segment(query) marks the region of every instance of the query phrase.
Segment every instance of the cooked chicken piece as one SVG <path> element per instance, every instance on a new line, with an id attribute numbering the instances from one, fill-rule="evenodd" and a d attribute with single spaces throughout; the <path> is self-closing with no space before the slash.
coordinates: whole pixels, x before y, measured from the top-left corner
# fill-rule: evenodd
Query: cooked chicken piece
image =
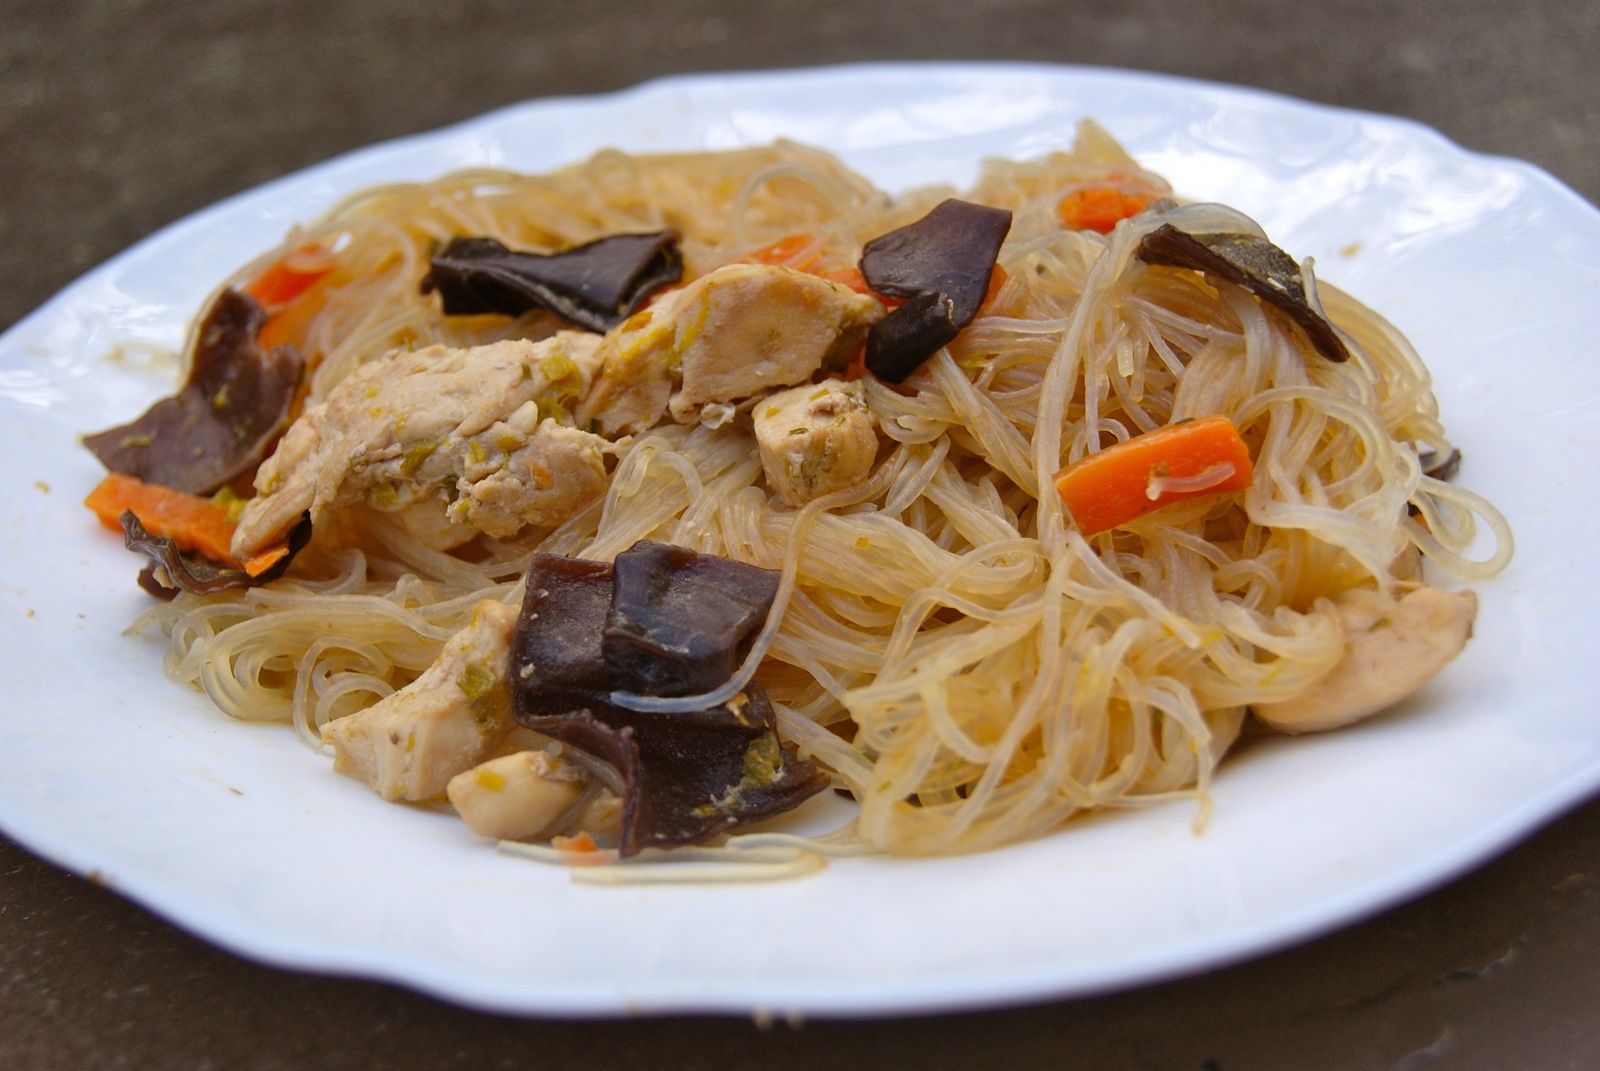
<path id="1" fill-rule="evenodd" d="M 518 609 L 490 599 L 477 605 L 471 624 L 448 641 L 436 661 L 410 684 L 361 712 L 332 721 L 322 728 L 322 740 L 334 748 L 334 770 L 363 779 L 385 799 L 426 800 L 443 793 L 453 777 L 487 759 L 511 727 L 506 679 L 510 640 Z"/>
<path id="2" fill-rule="evenodd" d="M 679 422 L 693 422 L 707 403 L 730 403 L 807 380 L 821 367 L 841 367 L 851 358 L 869 326 L 884 314 L 880 302 L 816 276 L 774 266 L 727 265 L 705 275 L 630 318 L 605 337 L 599 356 L 603 366 L 594 389 L 578 407 L 578 424 L 611 436 L 641 432 L 659 421 L 664 408 Z"/>
<path id="3" fill-rule="evenodd" d="M 817 384 L 800 386 L 771 395 L 758 403 L 753 413 L 754 427 L 767 484 L 787 503 L 798 508 L 816 497 L 859 484 L 869 476 L 879 446 L 874 420 L 860 383 L 829 379 Z"/>
<path id="4" fill-rule="evenodd" d="M 1335 604 L 1335 611 L 1345 632 L 1344 654 L 1327 673 L 1291 699 L 1253 705 L 1256 716 L 1277 730 L 1294 733 L 1329 729 L 1360 720 L 1402 700 L 1433 678 L 1466 645 L 1478 607 L 1472 591 L 1449 592 L 1421 585 L 1390 606 L 1374 599 L 1345 597 Z"/>
<path id="5" fill-rule="evenodd" d="M 576 830 L 589 833 L 595 837 L 616 837 L 620 834 L 623 800 L 608 789 L 602 789 L 595 799 L 585 806 L 573 825 Z"/>
<path id="6" fill-rule="evenodd" d="M 1419 549 L 1413 544 L 1408 544 L 1392 561 L 1389 568 L 1393 576 L 1404 582 L 1420 582 L 1422 578 L 1423 558 Z"/>
<path id="7" fill-rule="evenodd" d="M 493 445 L 480 444 L 475 452 L 473 439 L 467 443 L 467 458 L 456 481 L 457 498 L 445 510 L 452 521 L 500 538 L 510 537 L 526 525 L 553 526 L 604 492 L 606 480 L 603 452 L 607 444 L 596 436 L 547 418 L 525 431 L 538 417 L 530 402 L 508 420 L 493 427 L 485 438 Z"/>
<path id="8" fill-rule="evenodd" d="M 258 496 L 246 504 L 233 538 L 233 552 L 243 559 L 275 544 L 307 509 L 315 525 L 336 507 L 362 502 L 384 511 L 405 511 L 408 531 L 431 534 L 433 545 L 446 549 L 480 530 L 498 537 L 509 536 L 525 525 L 553 526 L 604 489 L 603 440 L 551 418 L 565 413 L 564 404 L 584 393 L 593 376 L 598 339 L 590 333 L 564 332 L 540 342 L 509 340 L 463 350 L 438 346 L 395 354 L 360 367 L 294 423 L 255 477 Z M 468 529 L 464 536 L 439 523 L 440 515 Z"/>
<path id="9" fill-rule="evenodd" d="M 388 514 L 406 533 L 425 545 L 436 550 L 447 551 L 468 541 L 478 533 L 474 529 L 455 522 L 446 511 L 441 510 L 437 501 L 425 499 Z"/>
<path id="10" fill-rule="evenodd" d="M 642 432 L 658 423 L 669 402 L 678 365 L 673 349 L 681 325 L 669 318 L 670 310 L 680 303 L 684 289 L 667 294 L 655 306 L 641 310 L 607 333 L 599 345 L 600 370 L 592 390 L 578 403 L 575 416 L 579 425 L 611 438 Z"/>
<path id="11" fill-rule="evenodd" d="M 476 834 L 497 839 L 525 840 L 558 830 L 555 823 L 570 811 L 584 791 L 588 780 L 585 771 L 542 750 L 527 750 L 495 758 L 455 776 L 448 784 L 447 795 L 463 820 Z"/>
<path id="12" fill-rule="evenodd" d="M 525 840 L 542 839 L 558 833 L 583 831 L 602 839 L 620 834 L 622 800 L 608 788 L 596 784 L 584 768 L 561 757 L 559 744 L 554 751 L 546 751 L 547 738 L 516 726 L 499 743 L 493 758 L 453 778 L 447 787 L 447 796 L 471 830 L 488 838 Z"/>

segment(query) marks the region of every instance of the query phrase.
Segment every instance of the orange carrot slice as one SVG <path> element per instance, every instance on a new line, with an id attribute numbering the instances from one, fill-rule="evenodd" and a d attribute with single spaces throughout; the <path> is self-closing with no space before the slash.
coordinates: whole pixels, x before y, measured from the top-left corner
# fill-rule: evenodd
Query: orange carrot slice
<path id="1" fill-rule="evenodd" d="M 814 273 L 828 280 L 847 287 L 857 293 L 877 298 L 886 308 L 891 310 L 904 304 L 906 299 L 885 295 L 873 290 L 867 283 L 859 268 L 851 268 Z M 992 270 L 986 294 L 980 307 L 980 313 L 990 306 L 1008 278 L 1008 273 L 997 263 Z"/>
<path id="2" fill-rule="evenodd" d="M 172 539 L 181 549 L 196 552 L 216 562 L 237 566 L 229 550 L 235 524 L 229 519 L 227 506 L 215 501 L 142 481 L 126 475 L 113 473 L 105 477 L 85 499 L 85 503 L 109 529 L 120 532 L 122 528 L 119 519 L 124 510 L 131 510 L 143 526 L 154 535 Z"/>
<path id="3" fill-rule="evenodd" d="M 891 309 L 904 303 L 903 299 L 886 296 L 871 290 L 858 267 L 822 271 L 818 266 L 822 256 L 822 249 L 813 235 L 797 234 L 785 237 L 746 256 L 744 262 L 786 267 L 817 276 L 846 287 L 857 293 L 876 298 Z"/>
<path id="4" fill-rule="evenodd" d="M 830 270 L 818 270 L 817 266 L 822 256 L 822 249 L 813 235 L 797 234 L 787 236 L 749 254 L 743 258 L 743 262 L 787 267 L 815 275 L 846 287 L 857 293 L 876 298 L 887 308 L 892 310 L 904 304 L 905 299 L 882 294 L 871 288 L 858 267 Z M 1008 277 L 1004 269 L 996 263 L 991 274 L 987 292 L 980 310 L 991 304 Z"/>
<path id="5" fill-rule="evenodd" d="M 1009 278 L 1008 274 L 1002 266 L 996 263 L 992 268 L 985 296 L 978 310 L 980 315 L 988 311 Z"/>
<path id="6" fill-rule="evenodd" d="M 258 553 L 242 562 L 244 571 L 251 577 L 259 577 L 270 569 L 290 553 L 290 548 L 286 545 L 280 545 Z"/>
<path id="7" fill-rule="evenodd" d="M 832 282 L 846 287 L 856 293 L 875 298 L 887 309 L 892 310 L 904 304 L 905 299 L 879 293 L 869 286 L 859 268 L 852 267 L 837 270 L 813 272 L 820 277 Z"/>
<path id="8" fill-rule="evenodd" d="M 182 550 L 199 554 L 220 565 L 243 570 L 251 577 L 261 577 L 291 553 L 287 543 L 268 548 L 241 563 L 231 555 L 231 542 L 236 524 L 228 504 L 215 498 L 204 498 L 154 484 L 149 484 L 127 475 L 114 473 L 105 477 L 85 499 L 85 503 L 106 527 L 118 532 L 122 531 L 120 516 L 129 509 L 152 535 L 170 539 Z"/>
<path id="9" fill-rule="evenodd" d="M 271 314 L 259 330 L 257 340 L 259 348 L 265 351 L 283 345 L 290 344 L 303 347 L 305 331 L 310 322 L 325 305 L 327 277 L 315 281 L 295 299 Z"/>
<path id="10" fill-rule="evenodd" d="M 1093 230 L 1103 234 L 1109 233 L 1123 219 L 1136 215 L 1150 205 L 1151 197 L 1142 194 L 1130 193 L 1114 187 L 1090 187 L 1069 193 L 1057 204 L 1057 214 L 1065 227 L 1078 230 Z"/>
<path id="11" fill-rule="evenodd" d="M 749 263 L 783 266 L 805 272 L 820 260 L 823 249 L 814 236 L 805 234 L 795 234 L 787 236 L 749 254 L 743 259 Z"/>
<path id="12" fill-rule="evenodd" d="M 870 289 L 858 267 L 836 271 L 819 273 L 825 278 L 848 287 L 858 293 L 874 297 L 891 311 L 905 303 L 905 299 L 897 298 L 881 294 Z M 985 297 L 979 309 L 980 314 L 989 310 L 1008 278 L 1008 273 L 998 264 L 994 264 Z M 865 346 L 858 351 L 839 377 L 845 381 L 852 381 L 864 377 L 867 373 L 865 362 Z"/>
<path id="13" fill-rule="evenodd" d="M 821 272 L 821 277 L 848 288 L 857 293 L 869 296 L 879 297 L 880 301 L 894 301 L 899 300 L 878 295 L 868 286 L 862 273 L 857 266 L 843 269 Z"/>
<path id="14" fill-rule="evenodd" d="M 561 851 L 575 853 L 585 853 L 598 851 L 598 847 L 591 834 L 586 831 L 581 831 L 573 836 L 564 836 L 558 835 L 552 838 L 551 845 Z"/>
<path id="15" fill-rule="evenodd" d="M 318 243 L 307 243 L 290 252 L 271 265 L 244 287 L 244 291 L 269 310 L 293 301 L 316 281 L 333 269 L 335 262 L 333 254 Z"/>
<path id="16" fill-rule="evenodd" d="M 581 831 L 574 836 L 568 837 L 559 835 L 552 838 L 550 845 L 561 853 L 563 862 L 572 867 L 588 867 L 608 865 L 616 860 L 617 854 L 615 849 L 601 849 L 587 831 Z"/>
<path id="17" fill-rule="evenodd" d="M 1140 435 L 1087 456 L 1055 475 L 1055 485 L 1075 522 L 1086 536 L 1119 526 L 1171 503 L 1206 495 L 1241 490 L 1250 484 L 1253 469 L 1248 450 L 1235 425 L 1226 416 L 1210 416 L 1181 422 Z"/>

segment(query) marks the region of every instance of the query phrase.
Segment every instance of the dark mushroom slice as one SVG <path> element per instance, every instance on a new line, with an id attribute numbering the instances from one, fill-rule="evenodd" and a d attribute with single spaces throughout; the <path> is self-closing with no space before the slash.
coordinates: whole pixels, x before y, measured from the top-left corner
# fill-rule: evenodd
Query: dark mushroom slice
<path id="1" fill-rule="evenodd" d="M 1424 475 L 1442 481 L 1450 481 L 1458 474 L 1462 458 L 1461 451 L 1453 447 L 1442 457 L 1432 452 L 1423 453 L 1419 458 Z"/>
<path id="2" fill-rule="evenodd" d="M 875 238 L 865 245 L 859 266 L 869 286 L 881 293 L 912 299 L 870 328 L 866 348 L 866 366 L 881 380 L 900 383 L 972 321 L 984 299 L 998 253 L 1010 227 L 1013 215 L 1008 211 L 948 198 L 918 221 Z"/>
<path id="3" fill-rule="evenodd" d="M 600 639 L 611 603 L 612 565 L 606 563 L 540 552 L 533 557 L 526 579 L 524 596 L 511 647 L 513 692 L 518 698 L 518 708 L 528 714 L 554 714 L 606 699 L 611 690 L 609 670 L 602 655 Z"/>
<path id="4" fill-rule="evenodd" d="M 753 683 L 721 707 L 676 714 L 628 711 L 609 703 L 609 692 L 629 685 L 607 661 L 604 646 L 608 619 L 613 610 L 614 570 L 610 564 L 539 553 L 530 565 L 522 609 L 512 639 L 509 671 L 513 709 L 520 723 L 615 766 L 623 782 L 622 852 L 695 843 L 742 824 L 790 809 L 827 785 L 825 775 L 780 743 L 766 693 Z M 741 593 L 768 581 L 707 564 L 702 556 L 686 549 L 648 543 L 618 556 L 620 569 L 635 576 L 627 584 L 661 582 L 669 588 L 691 582 L 727 588 L 730 574 Z M 763 620 L 771 598 L 758 605 L 746 594 L 699 598 L 677 590 L 666 598 L 650 593 L 647 617 L 676 609 L 705 616 L 681 622 L 683 628 L 724 629 L 752 617 Z M 665 651 L 661 668 L 643 666 L 656 648 L 630 642 L 628 680 L 681 680 L 679 649 Z M 685 636 L 676 623 L 664 634 L 691 650 L 714 650 L 710 641 Z M 725 672 L 710 688 L 728 679 Z"/>
<path id="5" fill-rule="evenodd" d="M 169 587 L 162 583 L 157 574 L 158 567 L 154 565 L 146 565 L 138 574 L 136 580 L 141 589 L 155 598 L 162 601 L 170 601 L 176 597 L 179 591 L 178 587 Z M 162 577 L 168 576 L 164 567 L 160 567 Z"/>
<path id="6" fill-rule="evenodd" d="M 907 378 L 940 349 L 950 343 L 962 330 L 953 317 L 951 298 L 941 293 L 927 293 L 911 299 L 869 328 L 865 354 L 866 366 L 879 380 L 897 384 Z"/>
<path id="7" fill-rule="evenodd" d="M 1135 255 L 1148 264 L 1192 269 L 1241 287 L 1281 311 L 1302 328 L 1317 351 L 1331 361 L 1342 362 L 1348 359 L 1348 350 L 1333 325 L 1310 306 L 1300 266 L 1286 251 L 1264 238 L 1246 233 L 1191 234 L 1171 224 L 1164 224 L 1143 238 Z"/>
<path id="8" fill-rule="evenodd" d="M 984 299 L 996 258 L 1012 222 L 1011 211 L 953 199 L 945 199 L 917 221 L 872 239 L 863 249 L 859 267 L 870 286 L 881 293 L 910 298 L 927 293 L 943 293 L 951 299 L 953 316 L 962 324 L 969 323 Z"/>
<path id="9" fill-rule="evenodd" d="M 430 259 L 430 270 L 421 283 L 422 294 L 438 290 L 446 315 L 495 313 L 517 316 L 534 309 L 546 309 L 566 321 L 597 332 L 607 331 L 631 314 L 654 292 L 682 278 L 682 260 L 675 231 L 609 236 L 550 255 L 513 251 L 495 239 L 479 237 L 456 237 Z"/>
<path id="10" fill-rule="evenodd" d="M 765 621 L 780 582 L 778 572 L 668 544 L 642 540 L 614 559 L 611 601 L 603 633 L 602 652 L 617 690 L 660 696 L 696 695 L 720 686 L 733 675 Z"/>
<path id="11" fill-rule="evenodd" d="M 1462 458 L 1461 451 L 1453 447 L 1442 458 L 1434 451 L 1421 452 L 1418 459 L 1424 476 L 1448 482 L 1453 479 L 1458 473 Z M 1407 502 L 1407 516 L 1420 516 L 1421 512 L 1414 502 Z"/>
<path id="12" fill-rule="evenodd" d="M 178 591 L 201 594 L 264 584 L 281 576 L 301 549 L 310 541 L 311 523 L 308 514 L 295 524 L 287 534 L 287 553 L 266 570 L 254 576 L 240 569 L 214 562 L 200 555 L 180 549 L 172 539 L 150 533 L 139 521 L 132 511 L 123 511 L 119 518 L 124 531 L 126 547 L 147 557 L 151 563 L 139 575 L 139 585 L 157 598 L 171 599 Z"/>
<path id="13" fill-rule="evenodd" d="M 648 847 L 667 848 L 698 843 L 734 828 L 790 810 L 828 785 L 826 776 L 779 741 L 771 703 L 758 685 L 751 684 L 741 696 L 751 724 L 718 724 L 674 716 L 639 713 L 605 705 L 574 710 L 561 715 L 527 716 L 517 711 L 521 724 L 610 763 L 620 774 L 624 787 L 619 852 L 626 857 Z"/>
<path id="14" fill-rule="evenodd" d="M 634 673 L 621 673 L 605 656 L 605 634 L 614 606 L 614 573 L 613 564 L 538 552 L 530 564 L 521 611 L 511 644 L 512 672 L 510 677 L 519 708 L 531 714 L 558 714 L 580 707 L 608 704 L 613 690 L 652 692 L 637 687 L 641 680 L 670 679 L 672 665 L 642 668 L 640 664 L 651 656 L 645 649 L 632 650 Z M 744 722 L 744 711 L 737 703 L 692 712 L 662 715 L 667 718 L 737 725 Z M 697 650 L 714 650 L 716 637 L 686 641 Z M 726 681 L 732 670 L 714 679 L 708 687 L 715 687 Z M 759 611 L 763 619 L 771 596 Z M 682 633 L 673 636 L 683 643 Z M 683 623 L 691 629 L 696 622 Z M 692 554 L 684 548 L 670 548 Z"/>
<path id="15" fill-rule="evenodd" d="M 266 316 L 257 301 L 235 290 L 225 290 L 212 302 L 199 328 L 186 382 L 175 396 L 157 402 L 135 421 L 85 438 L 84 442 L 108 470 L 192 494 L 208 495 L 239 478 L 250 476 L 288 425 L 305 361 L 293 347 L 282 346 L 263 352 L 257 345 L 257 334 Z"/>

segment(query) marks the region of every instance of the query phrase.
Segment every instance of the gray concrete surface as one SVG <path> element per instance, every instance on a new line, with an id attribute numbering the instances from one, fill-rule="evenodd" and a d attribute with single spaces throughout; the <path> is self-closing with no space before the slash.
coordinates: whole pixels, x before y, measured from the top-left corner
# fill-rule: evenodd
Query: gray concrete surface
<path id="1" fill-rule="evenodd" d="M 1591 199 L 1599 198 L 1600 4 L 1242 0 L 1192 4 L 972 0 L 962 3 L 719 2 L 382 4 L 211 0 L 5 0 L 0 16 L 0 328 L 87 268 L 179 216 L 254 183 L 378 139 L 428 128 L 529 96 L 611 89 L 670 72 L 909 58 L 1029 59 L 1143 68 L 1260 86 L 1316 100 L 1401 114 L 1432 124 L 1466 146 L 1535 160 Z M 383 984 L 285 973 L 228 956 L 0 839 L 0 1069 L 345 1069 L 944 1067 L 1270 1071 L 1376 1068 L 1589 1070 L 1600 1066 L 1600 803 L 1590 803 L 1479 871 L 1412 903 L 1302 947 L 1196 978 L 1089 1000 L 923 1019 L 760 1028 L 738 1020 L 666 1020 L 596 1024 L 523 1022 L 462 1011 Z"/>

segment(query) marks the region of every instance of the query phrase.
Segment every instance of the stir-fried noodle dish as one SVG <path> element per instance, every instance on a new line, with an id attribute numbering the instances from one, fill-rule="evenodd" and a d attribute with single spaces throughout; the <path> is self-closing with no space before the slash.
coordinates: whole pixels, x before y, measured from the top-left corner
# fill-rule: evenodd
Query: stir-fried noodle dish
<path id="1" fill-rule="evenodd" d="M 283 722 L 384 799 L 454 808 L 465 838 L 486 837 L 556 861 L 788 867 L 826 853 L 964 853 L 1034 837 L 1089 809 L 1191 798 L 1201 819 L 1218 763 L 1247 726 L 1292 733 L 1334 728 L 1374 714 L 1425 686 L 1467 643 L 1477 608 L 1473 592 L 1441 586 L 1494 575 L 1511 557 L 1511 532 L 1492 505 L 1461 486 L 1425 364 L 1400 333 L 1227 206 L 1186 202 L 1088 121 L 1068 152 L 984 163 L 972 188 L 882 192 L 822 150 L 789 143 L 736 151 L 637 156 L 611 151 L 546 175 L 477 170 L 360 191 L 224 281 L 190 328 L 181 387 L 137 419 L 84 440 L 110 471 L 87 504 L 149 562 L 138 580 L 157 599 L 131 630 L 167 638 L 166 671 L 236 719 Z M 859 808 L 844 827 L 810 838 L 746 828 L 831 789 Z"/>

